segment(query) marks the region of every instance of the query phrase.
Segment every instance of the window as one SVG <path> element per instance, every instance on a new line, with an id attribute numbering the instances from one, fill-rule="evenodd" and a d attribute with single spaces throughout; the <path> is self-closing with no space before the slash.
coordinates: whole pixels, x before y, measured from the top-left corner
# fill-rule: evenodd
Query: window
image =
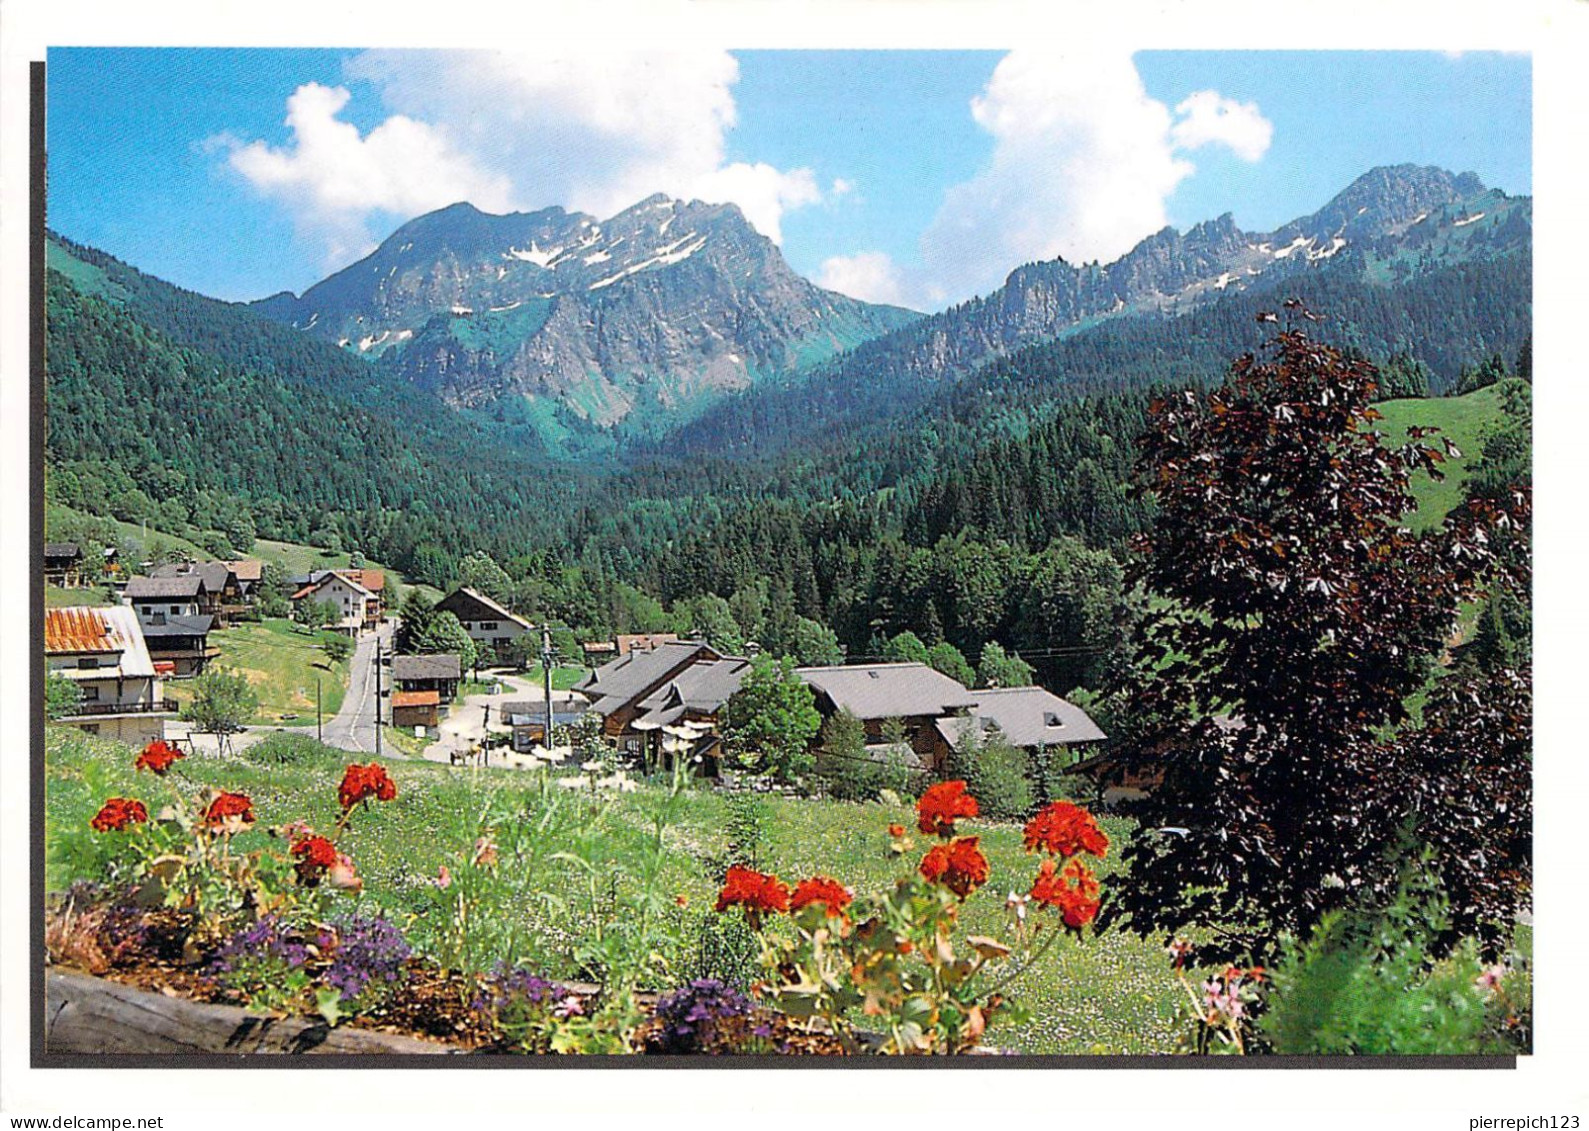
<path id="1" fill-rule="evenodd" d="M 98 735 L 100 732 L 100 728 L 99 724 L 85 724 L 80 727 L 86 733 L 92 735 Z"/>
<path id="2" fill-rule="evenodd" d="M 99 665 L 97 657 L 80 657 L 77 662 L 78 669 L 96 669 Z"/>
<path id="3" fill-rule="evenodd" d="M 166 613 L 155 612 L 150 615 L 149 622 L 150 626 L 161 626 L 166 624 Z"/>
<path id="4" fill-rule="evenodd" d="M 495 631 L 499 626 L 497 621 L 482 621 L 479 628 L 483 631 Z"/>
<path id="5" fill-rule="evenodd" d="M 177 605 L 169 606 L 169 613 L 172 615 L 181 615 L 183 611 L 183 606 Z"/>
<path id="6" fill-rule="evenodd" d="M 79 690 L 81 699 L 86 702 L 91 702 L 98 701 L 100 697 L 100 687 L 92 685 L 83 685 Z"/>

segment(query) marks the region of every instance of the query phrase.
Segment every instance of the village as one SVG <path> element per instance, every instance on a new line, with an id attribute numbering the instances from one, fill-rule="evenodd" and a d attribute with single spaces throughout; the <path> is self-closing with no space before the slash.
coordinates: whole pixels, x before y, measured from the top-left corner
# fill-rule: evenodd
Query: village
<path id="1" fill-rule="evenodd" d="M 675 633 L 617 634 L 613 639 L 581 642 L 578 663 L 558 663 L 547 626 L 537 626 L 485 594 L 461 585 L 434 602 L 433 613 L 453 616 L 474 646 L 469 668 L 458 651 L 404 650 L 401 619 L 388 602 L 389 577 L 377 568 L 327 568 L 290 578 L 292 619 L 302 632 L 333 633 L 352 644 L 338 709 L 327 717 L 237 723 L 234 734 L 208 732 L 183 715 L 182 688 L 208 671 L 227 670 L 227 637 L 242 625 L 259 623 L 263 561 L 180 560 L 128 575 L 113 562 L 94 563 L 119 604 L 50 607 L 44 624 L 47 667 L 77 689 L 77 703 L 54 721 L 135 746 L 167 739 L 196 752 L 218 754 L 283 730 L 298 730 L 346 751 L 508 769 L 563 768 L 577 781 L 590 760 L 576 749 L 576 732 L 600 739 L 613 788 L 634 788 L 634 777 L 685 762 L 705 778 L 736 780 L 736 762 L 724 748 L 725 711 L 752 669 L 753 654 L 739 657 Z M 995 736 L 1029 754 L 1063 750 L 1060 765 L 1096 789 L 1105 803 L 1140 795 L 1152 771 L 1088 753 L 1107 738 L 1085 711 L 1039 685 L 974 688 L 920 661 L 794 667 L 824 723 L 843 713 L 864 727 L 863 757 L 930 781 L 950 776 L 952 760 Z M 75 543 L 48 543 L 44 580 L 63 594 L 89 581 L 88 563 Z M 822 755 L 820 732 L 812 738 L 813 755 Z"/>

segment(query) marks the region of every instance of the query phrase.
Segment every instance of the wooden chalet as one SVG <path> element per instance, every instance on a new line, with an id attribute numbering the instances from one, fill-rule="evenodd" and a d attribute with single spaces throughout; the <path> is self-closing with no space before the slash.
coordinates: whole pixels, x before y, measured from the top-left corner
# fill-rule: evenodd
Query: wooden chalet
<path id="1" fill-rule="evenodd" d="M 229 563 L 221 561 L 168 563 L 149 570 L 150 578 L 165 579 L 196 576 L 202 579 L 204 587 L 199 599 L 198 614 L 214 618 L 214 627 L 227 628 L 233 619 L 242 613 L 243 607 L 238 578 Z"/>
<path id="2" fill-rule="evenodd" d="M 1028 686 L 1015 688 L 995 688 L 972 691 L 976 704 L 967 715 L 939 719 L 936 726 L 944 740 L 954 749 L 965 749 L 996 732 L 1011 744 L 1030 752 L 1045 748 L 1075 748 L 1103 742 L 1107 736 L 1081 709 L 1041 687 Z M 1072 757 L 1081 757 L 1082 751 L 1072 750 Z"/>
<path id="3" fill-rule="evenodd" d="M 462 673 L 460 656 L 454 653 L 399 656 L 392 657 L 391 666 L 393 686 L 403 692 L 435 691 L 442 703 L 450 703 L 456 696 Z"/>
<path id="4" fill-rule="evenodd" d="M 889 720 L 898 720 L 904 731 L 904 739 L 922 768 L 939 775 L 946 769 L 952 745 L 938 725 L 946 717 L 966 717 L 977 705 L 977 696 L 957 681 L 922 663 L 888 663 L 884 664 L 799 668 L 798 675 L 813 689 L 817 711 L 826 719 L 847 710 L 864 724 L 868 748 L 885 746 L 884 729 Z"/>
<path id="5" fill-rule="evenodd" d="M 666 756 L 697 755 L 714 760 L 720 751 L 719 715 L 727 700 L 738 690 L 751 662 L 741 657 L 724 656 L 703 642 L 674 640 L 645 649 L 634 649 L 596 670 L 574 688 L 591 701 L 592 709 L 603 717 L 603 734 L 620 749 L 656 765 Z"/>
<path id="6" fill-rule="evenodd" d="M 84 579 L 84 555 L 79 544 L 72 542 L 45 542 L 43 549 L 43 570 L 46 583 L 65 588 L 80 588 Z"/>
<path id="7" fill-rule="evenodd" d="M 473 641 L 495 649 L 504 648 L 519 637 L 533 630 L 532 625 L 489 597 L 472 588 L 460 587 L 449 594 L 435 605 L 436 612 L 451 612 L 460 622 Z"/>

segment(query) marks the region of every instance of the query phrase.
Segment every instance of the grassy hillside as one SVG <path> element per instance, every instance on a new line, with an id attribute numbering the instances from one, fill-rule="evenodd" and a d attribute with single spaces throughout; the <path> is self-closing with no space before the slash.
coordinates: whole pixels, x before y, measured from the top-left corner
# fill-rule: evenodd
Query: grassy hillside
<path id="1" fill-rule="evenodd" d="M 332 663 L 321 648 L 319 635 L 302 632 L 288 620 L 270 619 L 259 623 L 243 624 L 210 634 L 210 643 L 221 650 L 214 664 L 244 674 L 259 698 L 259 707 L 252 721 L 257 724 L 290 723 L 300 725 L 315 721 L 316 684 L 318 679 L 323 715 L 329 719 L 340 707 L 349 679 L 349 661 Z M 193 694 L 193 682 L 169 680 L 164 684 L 168 696 L 185 704 Z"/>
<path id="2" fill-rule="evenodd" d="M 1418 511 L 1412 517 L 1413 529 L 1423 529 L 1437 525 L 1461 501 L 1469 467 L 1479 456 L 1485 430 L 1498 424 L 1504 416 L 1500 392 L 1492 386 L 1462 396 L 1395 400 L 1383 402 L 1376 406 L 1384 416 L 1378 425 L 1389 443 L 1405 441 L 1407 427 L 1420 425 L 1439 427 L 1440 435 L 1450 439 L 1462 454 L 1446 463 L 1446 479 L 1437 483 L 1422 471 L 1413 478 L 1413 492 L 1418 501 Z"/>
<path id="3" fill-rule="evenodd" d="M 407 761 L 388 764 L 399 790 L 397 800 L 357 817 L 345 842 L 366 882 L 360 905 L 368 912 L 380 907 L 402 923 L 423 905 L 427 884 L 444 863 L 456 872 L 479 832 L 475 822 L 486 812 L 501 841 L 510 822 L 523 819 L 535 827 L 536 856 L 510 869 L 515 896 L 490 912 L 486 964 L 508 957 L 554 977 L 576 974 L 569 957 L 609 906 L 608 884 L 632 891 L 637 883 L 633 866 L 648 837 L 660 793 L 647 787 L 593 808 L 588 793 L 553 789 L 541 797 L 536 774 L 502 770 L 456 771 L 445 765 Z M 1033 1011 L 1031 1022 L 991 1033 L 995 1043 L 1034 1053 L 1168 1053 L 1185 1025 L 1184 1000 L 1159 941 L 1106 932 L 1057 946 L 1009 990 Z M 766 843 L 757 863 L 787 878 L 828 873 L 866 891 L 880 891 L 914 862 L 889 856 L 887 825 L 913 821 L 904 807 L 771 797 L 766 800 Z M 159 792 L 132 771 L 129 748 L 71 731 L 51 729 L 46 741 L 48 886 L 55 891 L 95 871 L 104 848 L 85 827 L 105 796 L 152 797 Z M 240 759 L 188 759 L 177 771 L 184 782 L 241 791 L 254 799 L 259 829 L 236 838 L 244 851 L 267 844 L 266 827 L 298 818 L 329 828 L 339 815 L 334 794 L 344 759 L 328 757 L 289 764 L 255 765 Z M 662 889 L 685 938 L 708 916 L 718 887 L 712 872 L 727 849 L 727 808 L 723 794 L 703 789 L 684 796 L 680 819 L 663 834 Z M 962 916 L 969 933 L 1007 934 L 1004 891 L 1029 884 L 1036 862 L 1022 850 L 1020 826 L 975 820 L 971 826 L 993 866 L 990 884 L 966 902 Z M 1132 834 L 1129 822 L 1107 819 L 1113 846 L 1101 869 L 1106 884 L 1118 873 L 1120 849 Z M 595 868 L 588 876 L 579 864 L 557 854 L 578 854 Z"/>

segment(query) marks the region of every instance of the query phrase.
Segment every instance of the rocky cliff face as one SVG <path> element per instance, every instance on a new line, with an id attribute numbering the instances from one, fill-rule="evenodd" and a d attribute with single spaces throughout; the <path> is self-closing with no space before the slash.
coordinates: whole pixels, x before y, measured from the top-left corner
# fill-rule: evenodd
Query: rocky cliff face
<path id="1" fill-rule="evenodd" d="M 722 392 L 743 387 L 768 374 L 795 372 L 918 318 L 910 311 L 864 303 L 816 287 L 789 269 L 775 245 L 752 229 L 735 206 L 676 201 L 658 194 L 605 221 L 557 209 L 493 217 L 462 203 L 418 218 L 398 230 L 369 256 L 297 296 L 277 295 L 254 304 L 263 313 L 366 357 L 459 405 L 480 406 L 514 394 L 541 400 L 595 424 L 614 424 L 635 414 L 664 417 L 698 408 Z"/>

